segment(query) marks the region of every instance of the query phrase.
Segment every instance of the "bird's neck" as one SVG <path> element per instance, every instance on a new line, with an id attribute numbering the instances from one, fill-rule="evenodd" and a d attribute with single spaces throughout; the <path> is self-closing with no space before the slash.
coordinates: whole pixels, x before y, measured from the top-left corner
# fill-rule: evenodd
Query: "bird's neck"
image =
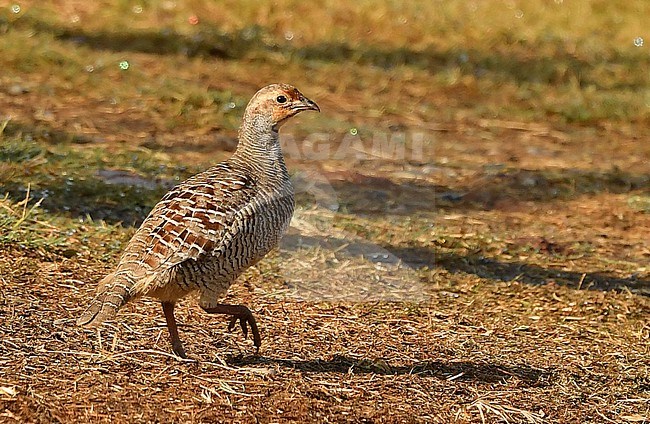
<path id="1" fill-rule="evenodd" d="M 273 178 L 288 179 L 288 174 L 280 145 L 278 132 L 261 125 L 250 125 L 250 122 L 245 121 L 240 129 L 239 134 L 238 146 L 234 155 L 233 159 L 243 162 L 248 166 L 261 172 L 262 175 L 266 175 Z"/>

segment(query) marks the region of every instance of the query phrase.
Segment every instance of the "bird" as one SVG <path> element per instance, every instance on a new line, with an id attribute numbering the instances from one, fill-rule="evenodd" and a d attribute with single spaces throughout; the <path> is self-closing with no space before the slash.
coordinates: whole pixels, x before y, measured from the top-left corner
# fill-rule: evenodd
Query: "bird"
<path id="1" fill-rule="evenodd" d="M 181 358 L 187 358 L 174 316 L 174 309 L 178 300 L 193 292 L 199 292 L 199 306 L 209 314 L 224 314 L 230 316 L 228 328 L 231 332 L 238 322 L 246 339 L 250 327 L 254 345 L 259 350 L 261 339 L 256 321 L 248 306 L 220 303 L 228 289 L 243 271 L 255 264 L 277 245 L 289 225 L 294 209 L 294 193 L 279 141 L 279 129 L 288 120 L 302 111 L 320 111 L 319 106 L 290 84 L 271 84 L 261 89 L 252 97 L 245 110 L 239 130 L 237 148 L 230 158 L 191 177 L 170 190 L 154 207 L 127 244 L 116 267 L 101 280 L 89 305 L 76 321 L 80 327 L 95 328 L 116 315 L 119 309 L 129 301 L 145 296 L 157 298 L 161 303 L 174 353 Z"/>

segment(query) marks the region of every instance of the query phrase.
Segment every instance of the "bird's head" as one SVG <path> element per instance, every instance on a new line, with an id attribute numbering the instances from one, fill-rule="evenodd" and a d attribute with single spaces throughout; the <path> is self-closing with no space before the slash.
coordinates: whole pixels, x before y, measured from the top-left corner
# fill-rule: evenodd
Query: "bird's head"
<path id="1" fill-rule="evenodd" d="M 311 110 L 321 112 L 317 104 L 304 96 L 299 90 L 292 86 L 287 84 L 272 84 L 261 89 L 253 96 L 248 105 L 244 115 L 244 121 L 249 124 L 254 123 L 255 126 L 263 126 L 267 128 L 256 128 L 259 130 L 265 130 L 268 128 L 273 131 L 277 132 L 282 124 L 283 124 L 290 118 L 302 111 Z"/>

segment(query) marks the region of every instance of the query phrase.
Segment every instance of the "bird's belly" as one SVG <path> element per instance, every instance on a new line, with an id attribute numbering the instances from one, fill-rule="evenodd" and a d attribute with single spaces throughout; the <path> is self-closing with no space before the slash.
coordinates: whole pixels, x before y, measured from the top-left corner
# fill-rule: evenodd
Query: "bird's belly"
<path id="1" fill-rule="evenodd" d="M 154 297 L 158 299 L 163 302 L 174 302 L 180 299 L 196 289 L 189 289 L 184 285 L 180 284 L 176 281 L 173 280 L 168 283 L 148 293 L 149 296 Z"/>

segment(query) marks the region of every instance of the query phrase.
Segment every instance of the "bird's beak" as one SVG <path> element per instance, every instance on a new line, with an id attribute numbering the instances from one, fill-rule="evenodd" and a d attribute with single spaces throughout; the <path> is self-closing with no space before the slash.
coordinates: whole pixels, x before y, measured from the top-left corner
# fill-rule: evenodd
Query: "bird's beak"
<path id="1" fill-rule="evenodd" d="M 315 111 L 320 112 L 320 108 L 319 107 L 316 103 L 309 99 L 303 96 L 301 96 L 298 102 L 296 102 L 291 105 L 291 109 L 299 111 L 306 110 L 311 110 Z"/>

